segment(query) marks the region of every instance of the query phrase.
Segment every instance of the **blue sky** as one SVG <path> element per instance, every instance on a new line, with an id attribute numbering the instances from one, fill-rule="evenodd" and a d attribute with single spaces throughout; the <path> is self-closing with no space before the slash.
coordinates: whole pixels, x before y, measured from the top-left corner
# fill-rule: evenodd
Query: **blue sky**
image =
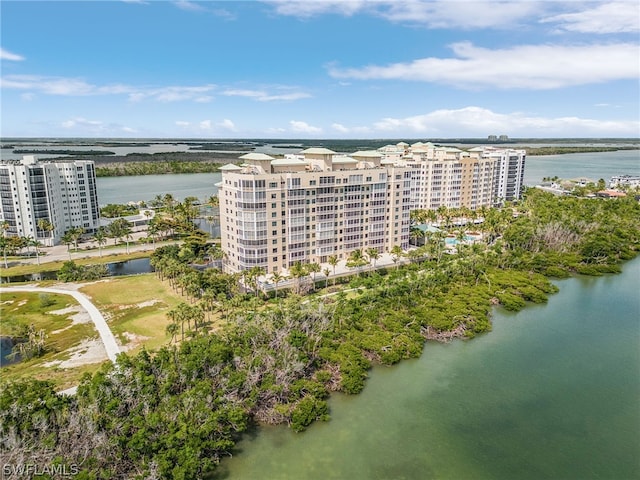
<path id="1" fill-rule="evenodd" d="M 640 4 L 637 0 L 608 2 L 552 1 L 328 1 L 202 2 L 180 1 L 1 1 L 1 137 L 247 138 L 456 138 L 506 134 L 512 137 L 640 137 Z"/>

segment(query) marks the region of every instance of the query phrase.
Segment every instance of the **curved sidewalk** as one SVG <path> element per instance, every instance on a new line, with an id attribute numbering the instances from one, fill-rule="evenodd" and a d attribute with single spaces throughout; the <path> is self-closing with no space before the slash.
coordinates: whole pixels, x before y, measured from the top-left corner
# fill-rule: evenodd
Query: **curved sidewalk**
<path id="1" fill-rule="evenodd" d="M 0 293 L 13 291 L 36 292 L 69 295 L 75 298 L 81 306 L 86 309 L 99 334 L 108 356 L 108 357 L 114 363 L 118 354 L 121 353 L 115 338 L 108 326 L 104 317 L 94 304 L 81 292 L 69 290 L 52 288 L 24 286 L 18 286 L 16 287 L 0 287 Z"/>

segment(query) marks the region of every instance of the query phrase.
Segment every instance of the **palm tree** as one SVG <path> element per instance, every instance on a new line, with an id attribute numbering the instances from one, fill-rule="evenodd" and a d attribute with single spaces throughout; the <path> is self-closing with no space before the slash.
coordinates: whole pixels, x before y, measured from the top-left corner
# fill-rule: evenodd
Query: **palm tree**
<path id="1" fill-rule="evenodd" d="M 179 324 L 174 321 L 173 321 L 166 326 L 166 333 L 170 335 L 171 336 L 169 344 L 173 343 L 179 331 L 179 326 L 177 325 Z M 172 317 L 172 311 L 171 311 L 167 313 L 167 316 Z"/>
<path id="2" fill-rule="evenodd" d="M 419 240 L 422 239 L 422 244 L 424 244 L 424 241 L 425 233 L 422 229 L 415 227 L 411 227 L 410 232 L 410 238 L 414 240 L 414 245 L 419 246 L 420 243 Z"/>
<path id="3" fill-rule="evenodd" d="M 80 227 L 74 227 L 70 229 L 72 241 L 74 245 L 75 252 L 77 252 L 78 248 L 78 242 L 82 236 L 85 232 L 84 228 Z"/>
<path id="4" fill-rule="evenodd" d="M 9 242 L 7 238 L 3 236 L 1 237 L 0 238 L 0 247 L 2 248 L 4 261 L 5 268 L 8 268 L 7 257 L 7 247 L 9 246 Z"/>
<path id="5" fill-rule="evenodd" d="M 281 281 L 285 280 L 285 277 L 277 271 L 272 274 L 272 280 L 274 284 L 275 288 L 275 297 L 277 300 L 278 289 L 278 285 Z"/>
<path id="6" fill-rule="evenodd" d="M 403 253 L 403 252 L 402 248 L 398 245 L 394 245 L 396 246 L 393 246 L 390 252 L 392 256 L 392 259 L 397 269 L 397 264 L 398 260 L 402 257 Z"/>
<path id="7" fill-rule="evenodd" d="M 335 281 L 336 267 L 339 261 L 337 255 L 331 255 L 328 259 L 328 263 L 332 266 L 333 270 L 333 274 L 334 278 L 333 282 L 335 286 Z"/>
<path id="8" fill-rule="evenodd" d="M 172 194 L 168 193 L 163 196 L 163 204 L 166 209 L 168 213 L 173 214 L 173 210 L 175 202 L 175 200 Z"/>
<path id="9" fill-rule="evenodd" d="M 320 272 L 321 271 L 321 267 L 318 263 L 312 262 L 306 265 L 306 269 L 309 274 L 310 272 L 312 276 L 313 288 L 315 291 L 315 274 Z"/>
<path id="10" fill-rule="evenodd" d="M 260 290 L 259 287 L 259 283 L 258 278 L 263 275 L 265 274 L 265 269 L 262 267 L 256 266 L 251 268 L 249 272 L 254 284 L 255 292 L 256 297 L 257 297 Z"/>
<path id="11" fill-rule="evenodd" d="M 100 257 L 102 257 L 102 246 L 106 244 L 107 240 L 107 235 L 106 231 L 104 227 L 99 227 L 95 233 L 94 232 L 93 238 L 98 244 Z"/>
<path id="12" fill-rule="evenodd" d="M 36 257 L 37 261 L 37 264 L 40 265 L 39 254 L 39 247 L 43 245 L 38 241 L 38 240 L 31 237 L 29 237 L 28 241 L 30 246 L 34 246 L 35 248 Z"/>
<path id="13" fill-rule="evenodd" d="M 50 238 L 54 229 L 54 226 L 48 219 L 42 218 L 37 221 L 37 226 L 38 230 L 45 232 L 49 235 L 46 235 Z"/>
<path id="14" fill-rule="evenodd" d="M 307 273 L 306 269 L 301 262 L 297 262 L 290 267 L 290 275 L 294 277 L 295 281 L 294 285 L 295 289 L 295 293 L 300 293 L 300 278 L 305 276 Z"/>
<path id="15" fill-rule="evenodd" d="M 216 207 L 219 206 L 219 199 L 218 195 L 212 195 L 208 197 L 206 202 L 204 202 L 208 204 L 212 207 Z"/>
<path id="16" fill-rule="evenodd" d="M 3 237 L 6 237 L 7 236 L 7 232 L 10 230 L 11 226 L 9 222 L 5 220 L 0 225 L 1 230 L 2 228 L 2 233 Z"/>
<path id="17" fill-rule="evenodd" d="M 379 257 L 379 253 L 377 249 L 372 247 L 367 249 L 366 252 L 369 262 L 373 262 L 373 264 L 372 269 L 375 270 L 376 266 L 376 262 Z"/>
<path id="18" fill-rule="evenodd" d="M 325 268 L 322 273 L 324 274 L 325 278 L 325 288 L 329 287 L 328 286 L 328 281 L 330 273 L 330 270 L 327 268 Z"/>
<path id="19" fill-rule="evenodd" d="M 67 249 L 69 257 L 69 261 L 71 258 L 70 245 L 74 243 L 73 233 L 71 230 L 67 230 L 62 236 L 60 241 L 66 245 L 67 245 Z"/>
<path id="20" fill-rule="evenodd" d="M 346 263 L 346 266 L 350 268 L 356 268 L 359 272 L 360 267 L 364 266 L 368 262 L 366 261 L 363 253 L 361 249 L 357 249 L 350 252 L 350 253 Z"/>

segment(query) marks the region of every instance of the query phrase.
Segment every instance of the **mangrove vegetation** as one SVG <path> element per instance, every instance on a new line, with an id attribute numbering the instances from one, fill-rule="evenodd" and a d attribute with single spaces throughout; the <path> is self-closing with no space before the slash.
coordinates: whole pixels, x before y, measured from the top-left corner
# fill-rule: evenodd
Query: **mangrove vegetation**
<path id="1" fill-rule="evenodd" d="M 350 256 L 353 266 L 351 278 L 315 281 L 316 268 L 300 265 L 290 271 L 297 281 L 265 294 L 260 285 L 261 269 L 230 275 L 215 269 L 198 270 L 190 266 L 194 258 L 218 254 L 196 238 L 179 245 L 158 248 L 151 258 L 156 276 L 180 294 L 182 301 L 168 311 L 167 342 L 160 349 L 131 356 L 122 353 L 115 364 L 105 364 L 98 373 L 84 376 L 75 397 L 57 395 L 53 383 L 33 380 L 5 383 L 0 394 L 0 448 L 5 462 L 77 464 L 81 471 L 78 478 L 202 478 L 212 474 L 221 459 L 234 453 L 234 443 L 252 423 L 287 424 L 299 432 L 316 420 L 326 420 L 330 414 L 326 400 L 332 391 L 356 394 L 364 388 L 369 368 L 375 363 L 389 365 L 421 354 L 425 340 L 470 339 L 491 329 L 491 310 L 496 305 L 516 312 L 529 302 L 542 303 L 558 289 L 550 279 L 577 274 L 598 275 L 620 271 L 620 263 L 635 256 L 640 249 L 640 203 L 630 197 L 609 200 L 559 197 L 530 188 L 522 201 L 499 209 L 488 209 L 473 213 L 483 220 L 476 225 L 484 240 L 447 249 L 441 232 L 426 235 L 409 253 L 394 248 L 394 268 L 374 270 L 375 254 L 364 252 Z M 464 213 L 443 210 L 437 213 L 448 234 L 456 235 L 455 217 Z"/>

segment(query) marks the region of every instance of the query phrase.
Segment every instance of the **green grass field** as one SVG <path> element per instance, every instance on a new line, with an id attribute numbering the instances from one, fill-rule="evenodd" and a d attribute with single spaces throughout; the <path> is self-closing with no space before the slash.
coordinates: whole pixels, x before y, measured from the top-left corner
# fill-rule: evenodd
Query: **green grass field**
<path id="1" fill-rule="evenodd" d="M 166 317 L 166 312 L 185 299 L 171 290 L 167 282 L 162 282 L 153 274 L 144 274 L 125 277 L 111 278 L 91 284 L 81 288 L 82 292 L 88 295 L 105 316 L 112 331 L 121 343 L 126 346 L 133 342 L 133 352 L 139 350 L 143 345 L 148 349 L 154 349 L 168 342 L 169 338 L 165 332 L 168 321 Z"/>

